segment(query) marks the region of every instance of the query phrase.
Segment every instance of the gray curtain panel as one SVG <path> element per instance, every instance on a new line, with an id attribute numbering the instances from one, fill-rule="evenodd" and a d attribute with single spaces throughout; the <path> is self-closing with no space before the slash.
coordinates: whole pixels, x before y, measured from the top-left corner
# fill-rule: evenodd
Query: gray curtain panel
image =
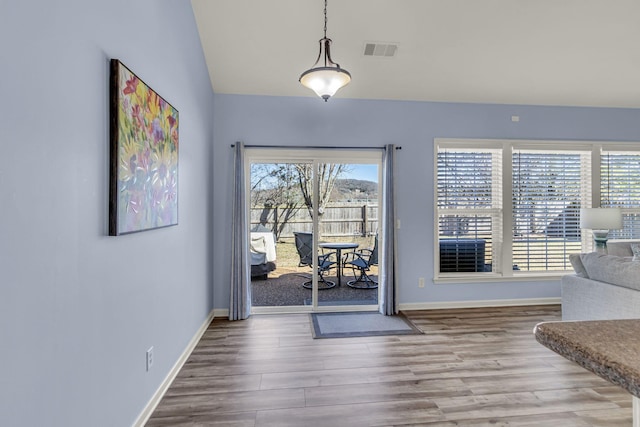
<path id="1" fill-rule="evenodd" d="M 244 156 L 244 143 L 238 142 L 235 146 L 233 198 L 232 231 L 231 281 L 229 315 L 229 320 L 240 320 L 250 317 L 251 305 L 250 285 L 251 281 L 250 274 L 248 220 L 245 204 L 246 195 L 245 189 Z"/>
<path id="2" fill-rule="evenodd" d="M 397 264 L 396 253 L 396 214 L 395 209 L 394 168 L 395 145 L 389 144 L 385 146 L 385 151 L 383 157 L 383 183 L 382 206 L 382 230 L 381 249 L 383 254 L 381 266 L 380 282 L 381 290 L 381 296 L 380 313 L 387 315 L 393 315 L 398 313 L 397 308 L 397 289 L 396 268 Z"/>

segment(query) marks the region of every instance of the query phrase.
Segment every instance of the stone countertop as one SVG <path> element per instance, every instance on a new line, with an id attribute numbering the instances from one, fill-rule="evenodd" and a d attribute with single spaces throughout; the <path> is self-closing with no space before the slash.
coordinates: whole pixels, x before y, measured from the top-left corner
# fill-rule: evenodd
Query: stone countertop
<path id="1" fill-rule="evenodd" d="M 536 325 L 534 332 L 537 341 L 550 349 L 607 380 L 623 388 L 636 397 L 640 397 L 640 319 L 622 320 L 582 321 L 547 322 Z"/>

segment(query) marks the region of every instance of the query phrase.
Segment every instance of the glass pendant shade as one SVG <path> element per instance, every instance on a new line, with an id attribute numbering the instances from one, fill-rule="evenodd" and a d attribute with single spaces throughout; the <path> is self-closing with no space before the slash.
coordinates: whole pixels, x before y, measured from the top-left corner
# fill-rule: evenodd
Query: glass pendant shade
<path id="1" fill-rule="evenodd" d="M 300 81 L 304 86 L 309 88 L 326 101 L 330 97 L 334 95 L 338 90 L 350 82 L 350 74 L 344 70 L 333 67 L 320 67 L 311 69 L 306 72 L 301 76 Z"/>
<path id="2" fill-rule="evenodd" d="M 349 72 L 343 69 L 336 63 L 331 60 L 330 51 L 331 40 L 326 37 L 320 40 L 320 50 L 318 58 L 316 62 L 312 68 L 302 73 L 299 80 L 301 84 L 314 91 L 317 95 L 325 100 L 325 102 L 341 88 L 348 84 L 351 80 L 351 76 Z"/>

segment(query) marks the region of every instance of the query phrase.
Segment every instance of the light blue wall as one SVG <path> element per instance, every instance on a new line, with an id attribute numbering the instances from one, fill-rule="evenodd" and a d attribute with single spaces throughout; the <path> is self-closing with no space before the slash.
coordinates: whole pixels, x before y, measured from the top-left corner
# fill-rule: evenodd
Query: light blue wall
<path id="1" fill-rule="evenodd" d="M 433 187 L 433 140 L 439 137 L 486 138 L 611 140 L 640 141 L 640 110 L 467 104 L 350 100 L 335 97 L 326 103 L 315 97 L 303 98 L 217 95 L 215 101 L 214 194 L 217 208 L 214 220 L 214 250 L 219 268 L 214 273 L 214 296 L 216 308 L 228 307 L 229 255 L 226 242 L 230 241 L 232 159 L 231 142 L 240 141 L 255 145 L 271 144 L 290 146 L 381 146 L 387 142 L 402 146 L 402 150 L 396 152 L 397 214 L 402 223 L 398 235 L 400 303 L 409 303 L 556 297 L 560 296 L 559 281 L 461 284 L 433 284 Z M 420 289 L 417 285 L 419 276 L 427 278 L 427 287 Z M 511 122 L 511 115 L 520 115 L 520 122 Z"/>
<path id="2" fill-rule="evenodd" d="M 67 0 L 26 2 L 7 0 L 0 7 L 0 395 L 0 426 L 127 426 L 132 424 L 212 309 L 211 182 L 213 96 L 190 2 L 171 0 Z M 119 58 L 180 111 L 179 226 L 118 237 L 107 237 L 109 157 L 108 116 L 109 58 Z M 152 345 L 155 349 L 155 364 L 150 372 L 145 372 L 145 351 Z"/>

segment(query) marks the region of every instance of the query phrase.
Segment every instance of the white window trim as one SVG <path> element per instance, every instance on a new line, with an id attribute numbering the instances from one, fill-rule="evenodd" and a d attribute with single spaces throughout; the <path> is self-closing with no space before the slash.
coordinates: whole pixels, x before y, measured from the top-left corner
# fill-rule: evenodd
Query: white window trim
<path id="1" fill-rule="evenodd" d="M 600 183 L 601 151 L 640 151 L 640 142 L 597 141 L 541 140 L 494 139 L 434 138 L 433 180 L 434 178 L 433 222 L 434 242 L 433 246 L 434 262 L 434 276 L 433 280 L 435 284 L 456 283 L 503 282 L 530 281 L 557 281 L 564 275 L 573 273 L 573 270 L 568 270 L 537 273 L 514 271 L 510 268 L 501 267 L 511 265 L 512 255 L 512 242 L 513 210 L 512 203 L 508 203 L 512 196 L 512 153 L 514 149 L 547 149 L 555 151 L 591 151 L 591 193 L 592 207 L 598 207 L 600 203 Z M 496 242 L 501 245 L 500 252 L 502 258 L 497 272 L 467 273 L 440 273 L 438 217 L 444 211 L 438 209 L 438 148 L 455 148 L 502 149 L 502 182 L 503 217 L 502 242 Z M 583 248 L 590 251 L 592 242 L 591 236 L 587 236 L 583 232 Z"/>

